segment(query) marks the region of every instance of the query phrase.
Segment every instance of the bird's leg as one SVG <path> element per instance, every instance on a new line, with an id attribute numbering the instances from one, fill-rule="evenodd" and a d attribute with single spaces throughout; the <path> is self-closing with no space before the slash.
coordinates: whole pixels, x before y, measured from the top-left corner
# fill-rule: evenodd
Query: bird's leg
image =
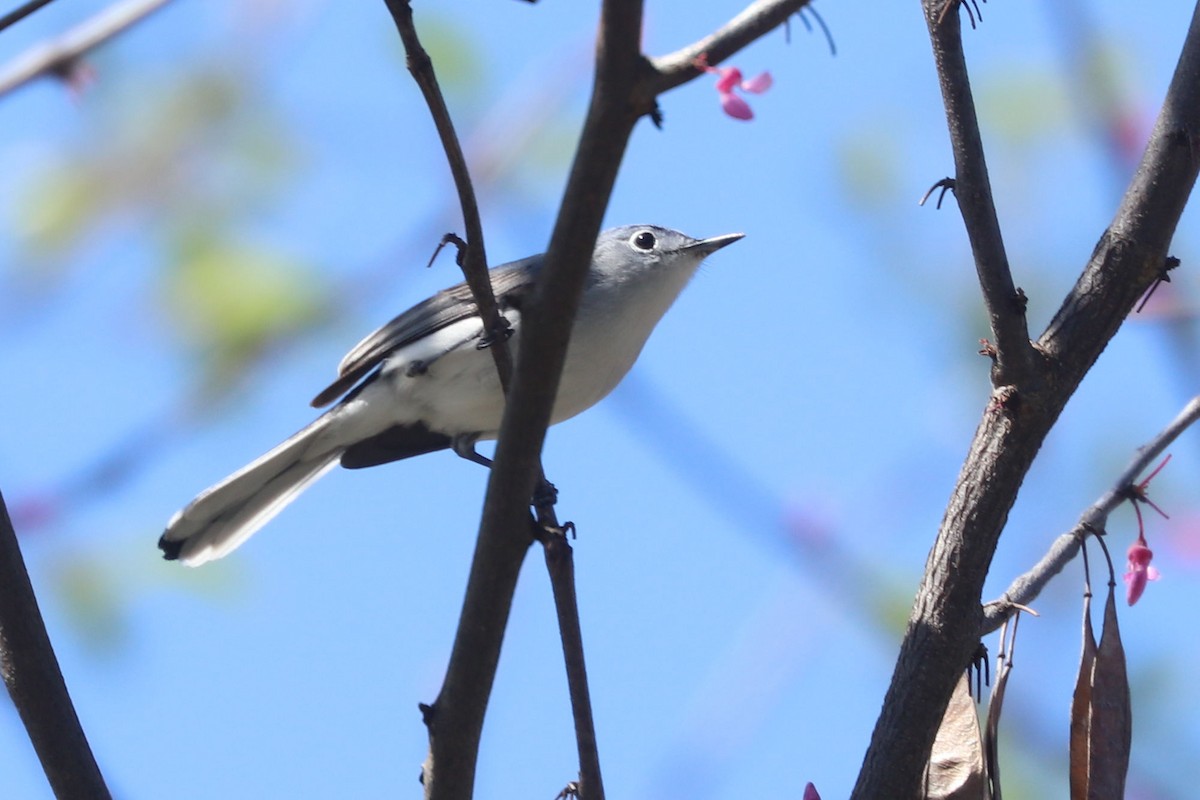
<path id="1" fill-rule="evenodd" d="M 493 464 L 492 460 L 476 452 L 475 446 L 479 438 L 478 434 L 459 434 L 452 437 L 451 446 L 454 453 L 462 458 L 490 469 Z"/>
<path id="2" fill-rule="evenodd" d="M 455 454 L 464 459 L 488 468 L 493 466 L 492 460 L 476 452 L 475 447 L 478 440 L 478 434 L 459 434 L 452 437 L 451 442 L 451 448 Z M 555 505 L 558 493 L 557 488 L 543 476 L 534 491 L 531 504 L 538 507 Z"/>

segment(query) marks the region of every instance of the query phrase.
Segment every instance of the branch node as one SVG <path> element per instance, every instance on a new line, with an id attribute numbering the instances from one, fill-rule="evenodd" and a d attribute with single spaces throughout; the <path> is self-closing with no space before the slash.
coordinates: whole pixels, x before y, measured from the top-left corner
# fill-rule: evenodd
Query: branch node
<path id="1" fill-rule="evenodd" d="M 1021 287 L 1017 287 L 1013 296 L 1013 310 L 1023 315 L 1026 313 L 1029 299 Z"/>
<path id="2" fill-rule="evenodd" d="M 921 198 L 918 205 L 923 207 L 935 190 L 941 189 L 935 208 L 940 210 L 944 198 L 947 192 L 955 193 L 956 185 L 955 179 L 950 177 L 946 177 L 933 184 Z"/>
<path id="3" fill-rule="evenodd" d="M 1011 416 L 1015 416 L 1019 413 L 1021 405 L 1021 396 L 1017 388 L 1011 385 L 1007 385 L 996 388 L 993 394 L 987 410 L 992 413 L 1007 411 Z"/>
<path id="4" fill-rule="evenodd" d="M 1163 263 L 1155 280 L 1145 294 L 1134 312 L 1139 314 L 1143 309 L 1159 286 L 1163 283 L 1171 283 L 1169 272 L 1180 266 L 1180 259 L 1173 256 L 1167 256 Z"/>
<path id="5" fill-rule="evenodd" d="M 980 344 L 979 355 L 986 356 L 991 360 L 993 364 L 996 364 L 998 360 L 998 351 L 995 345 L 990 342 L 987 338 L 981 338 L 979 341 Z"/>

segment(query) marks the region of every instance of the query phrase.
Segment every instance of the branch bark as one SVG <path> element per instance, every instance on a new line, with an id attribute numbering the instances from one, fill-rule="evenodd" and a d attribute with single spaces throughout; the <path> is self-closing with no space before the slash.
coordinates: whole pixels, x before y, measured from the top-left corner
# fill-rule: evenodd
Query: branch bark
<path id="1" fill-rule="evenodd" d="M 61 798 L 110 798 L 109 793 L 73 706 L 43 621 L 6 506 L 0 495 L 0 672 L 41 763 L 55 796 Z"/>
<path id="2" fill-rule="evenodd" d="M 1016 371 L 1014 384 L 995 389 L 975 435 L 926 566 L 888 691 L 852 796 L 856 798 L 916 797 L 932 742 L 956 680 L 974 650 L 984 620 L 980 593 L 1001 531 L 1034 455 L 1078 384 L 1165 263 L 1168 246 L 1200 167 L 1200 11 L 1197 7 L 1167 97 L 1141 163 L 1109 229 L 1105 232 L 1077 283 L 1036 345 L 1040 358 L 1027 376 Z M 941 0 L 925 0 L 926 14 L 940 13 Z M 957 24 L 957 16 L 949 14 L 947 24 Z"/>

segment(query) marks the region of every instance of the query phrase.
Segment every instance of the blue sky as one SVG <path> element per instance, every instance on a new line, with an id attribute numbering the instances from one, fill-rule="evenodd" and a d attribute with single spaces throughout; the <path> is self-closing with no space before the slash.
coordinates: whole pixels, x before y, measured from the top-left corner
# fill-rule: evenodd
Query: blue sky
<path id="1" fill-rule="evenodd" d="M 423 271 L 434 241 L 458 225 L 440 152 L 382 3 L 307 3 L 175 3 L 96 55 L 97 83 L 77 100 L 48 80 L 0 100 L 0 367 L 11 381 L 0 402 L 0 486 L 11 508 L 44 507 L 45 522 L 20 531 L 29 568 L 83 723 L 114 793 L 133 798 L 414 796 L 427 741 L 416 706 L 436 696 L 458 615 L 486 474 L 448 454 L 326 478 L 230 558 L 193 572 L 160 560 L 155 542 L 167 517 L 195 494 L 311 420 L 307 400 L 327 383 L 344 351 L 377 325 L 457 277 L 448 258 Z M 986 330 L 966 241 L 952 198 L 939 211 L 916 204 L 928 186 L 953 170 L 920 4 L 913 3 L 819 5 L 839 52 L 798 22 L 731 59 L 748 75 L 770 69 L 776 85 L 751 101 L 757 119 L 746 124 L 724 117 L 708 77 L 663 96 L 664 131 L 639 123 L 607 214 L 610 225 L 653 221 L 700 237 L 744 230 L 746 239 L 712 257 L 658 329 L 626 384 L 597 408 L 551 431 L 543 460 L 560 493 L 559 517 L 576 521 L 578 590 L 605 779 L 610 797 L 738 798 L 798 793 L 811 779 L 828 799 L 849 793 L 885 689 L 909 601 L 988 390 L 987 363 L 975 353 Z M 1140 15 L 1113 1 L 1050 12 L 1032 3 L 989 3 L 980 29 L 964 32 L 1014 278 L 1030 297 L 1030 329 L 1044 327 L 1109 221 L 1132 166 L 1112 156 L 1087 113 L 1088 86 L 1072 56 L 1078 40 L 1097 45 L 1132 136 L 1144 137 L 1167 85 L 1191 10 L 1179 1 Z M 497 264 L 544 248 L 587 93 L 595 9 L 580 3 L 455 2 L 416 5 L 479 179 L 489 258 Z M 1014 509 L 987 588 L 993 597 L 1106 489 L 1130 456 L 1197 391 L 1194 331 L 1165 312 L 1194 307 L 1195 213 L 1187 212 L 1172 251 L 1185 265 L 1146 314 L 1122 328 L 1046 443 Z M 1173 520 L 1150 519 L 1147 533 L 1164 576 L 1121 620 L 1135 690 L 1133 790 L 1141 797 L 1176 797 L 1194 782 L 1197 644 L 1184 613 L 1197 601 L 1196 436 L 1188 433 L 1152 490 Z M 478 797 L 553 797 L 576 770 L 557 629 L 540 553 L 531 553 L 518 591 L 480 753 Z M 1074 564 L 1036 604 L 1043 617 L 1023 623 L 1007 704 L 1006 779 L 1018 797 L 1063 796 L 1068 701 L 1079 647 L 1080 567 Z M 179 272 L 180 230 L 200 231 L 282 266 L 301 306 L 319 309 L 307 330 L 221 373 Z M 738 11 L 738 3 L 648 3 L 644 48 L 663 54 L 703 36 Z M 55 240 L 39 227 L 38 188 L 88 173 L 102 176 L 85 197 L 96 222 Z M 0 767 L 7 797 L 50 796 L 15 713 L 0 724 Z M 58 2 L 0 38 L 2 62 L 105 5 Z M 133 460 L 88 491 L 75 480 L 133 439 Z M 1113 554 L 1120 559 L 1137 528 L 1125 509 L 1112 519 Z"/>

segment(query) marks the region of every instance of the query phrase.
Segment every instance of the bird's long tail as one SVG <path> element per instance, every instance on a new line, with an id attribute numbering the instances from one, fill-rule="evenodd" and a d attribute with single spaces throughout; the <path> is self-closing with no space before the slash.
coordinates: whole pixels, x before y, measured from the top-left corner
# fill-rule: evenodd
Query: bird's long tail
<path id="1" fill-rule="evenodd" d="M 337 412 L 335 408 L 258 459 L 203 492 L 170 519 L 158 543 L 166 559 L 180 561 L 189 566 L 196 566 L 224 556 L 239 546 L 271 519 L 301 492 L 337 464 L 346 447 L 329 429 Z"/>

